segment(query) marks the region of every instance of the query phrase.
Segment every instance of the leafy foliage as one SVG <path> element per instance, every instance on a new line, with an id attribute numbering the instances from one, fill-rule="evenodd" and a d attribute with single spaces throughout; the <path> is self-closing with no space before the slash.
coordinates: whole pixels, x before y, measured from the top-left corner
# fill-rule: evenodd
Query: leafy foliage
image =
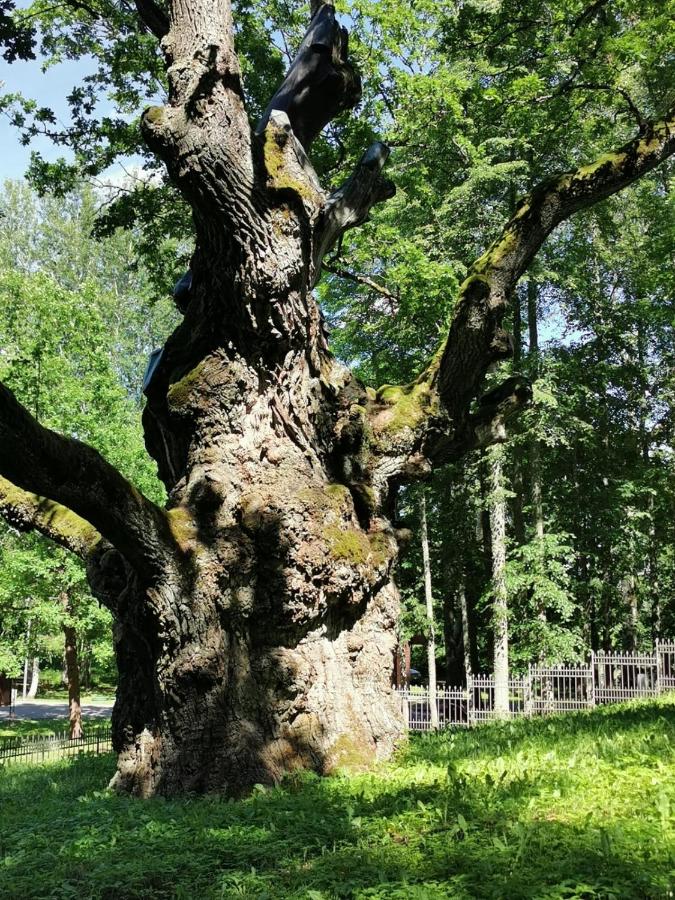
<path id="1" fill-rule="evenodd" d="M 8 183 L 0 199 L 0 377 L 44 425 L 91 443 L 149 495 L 161 500 L 161 488 L 143 447 L 140 423 L 140 383 L 147 353 L 168 332 L 173 316 L 169 300 L 152 304 L 148 283 L 129 271 L 128 262 L 134 238 L 116 233 L 101 244 L 88 235 L 97 203 L 89 190 L 60 201 L 38 201 L 26 187 Z M 59 600 L 67 593 L 74 616 L 84 684 L 95 680 L 110 683 L 115 677 L 109 613 L 98 606 L 89 593 L 82 565 L 57 548 L 31 536 L 18 536 L 4 526 L 0 532 L 0 671 L 18 676 L 25 657 L 37 656 L 60 670 L 63 651 L 63 626 L 70 621 Z"/>

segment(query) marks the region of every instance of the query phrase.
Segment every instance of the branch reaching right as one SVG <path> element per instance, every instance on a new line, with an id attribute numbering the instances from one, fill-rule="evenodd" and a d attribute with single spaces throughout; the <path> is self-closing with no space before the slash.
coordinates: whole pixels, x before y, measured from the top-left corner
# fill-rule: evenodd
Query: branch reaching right
<path id="1" fill-rule="evenodd" d="M 511 379 L 482 399 L 476 412 L 472 407 L 480 394 L 486 373 L 492 365 L 513 355 L 510 337 L 501 327 L 513 289 L 554 227 L 581 209 L 587 208 L 625 187 L 675 153 L 675 107 L 662 121 L 644 125 L 637 136 L 618 150 L 572 172 L 551 176 L 535 188 L 520 204 L 498 238 L 471 267 L 460 289 L 448 337 L 424 373 L 408 386 L 386 386 L 378 391 L 371 418 L 374 429 L 385 427 L 389 434 L 382 448 L 393 447 L 383 468 L 389 478 L 418 477 L 430 467 L 457 458 L 469 450 L 505 439 L 505 421 L 530 400 L 531 390 L 520 378 Z"/>

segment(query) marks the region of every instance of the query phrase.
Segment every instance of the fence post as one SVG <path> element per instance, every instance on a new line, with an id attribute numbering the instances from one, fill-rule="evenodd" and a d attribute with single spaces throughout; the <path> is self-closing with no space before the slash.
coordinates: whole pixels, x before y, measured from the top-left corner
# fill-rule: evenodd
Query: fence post
<path id="1" fill-rule="evenodd" d="M 533 713 L 532 694 L 532 664 L 528 662 L 528 670 L 525 679 L 524 693 L 525 695 L 524 699 L 525 713 L 526 717 L 531 717 Z"/>
<path id="2" fill-rule="evenodd" d="M 473 674 L 469 674 L 467 677 L 467 725 L 471 725 L 475 723 L 474 708 L 474 693 Z"/>
<path id="3" fill-rule="evenodd" d="M 588 706 L 592 708 L 596 706 L 595 693 L 595 679 L 594 675 L 595 671 L 595 655 L 593 650 L 591 650 L 589 673 L 587 680 L 587 700 Z"/>
<path id="4" fill-rule="evenodd" d="M 656 665 L 656 681 L 655 688 L 657 694 L 663 692 L 663 682 L 664 670 L 663 672 L 664 655 L 661 651 L 660 646 L 661 641 L 658 637 L 655 643 Z"/>

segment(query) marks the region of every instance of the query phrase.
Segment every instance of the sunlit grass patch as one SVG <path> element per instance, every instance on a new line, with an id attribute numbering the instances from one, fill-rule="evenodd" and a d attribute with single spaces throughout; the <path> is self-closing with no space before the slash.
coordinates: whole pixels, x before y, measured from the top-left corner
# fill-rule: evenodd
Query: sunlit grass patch
<path id="1" fill-rule="evenodd" d="M 47 719 L 17 719 L 13 720 L 5 719 L 0 722 L 0 747 L 2 741 L 10 738 L 60 735 L 69 730 L 69 720 L 66 716 Z M 110 720 L 102 717 L 85 717 L 81 720 L 86 733 L 92 733 L 98 729 L 104 729 L 110 726 Z"/>
<path id="2" fill-rule="evenodd" d="M 250 798 L 235 802 L 219 797 L 143 801 L 116 796 L 104 788 L 114 768 L 113 756 L 81 758 L 35 767 L 0 768 L 0 897 L 5 898 L 272 898 L 404 900 L 444 898 L 666 898 L 675 883 L 675 704 L 667 699 L 551 719 L 487 725 L 478 729 L 414 737 L 394 762 L 367 773 L 332 778 L 298 777 L 273 790 L 256 790 Z"/>

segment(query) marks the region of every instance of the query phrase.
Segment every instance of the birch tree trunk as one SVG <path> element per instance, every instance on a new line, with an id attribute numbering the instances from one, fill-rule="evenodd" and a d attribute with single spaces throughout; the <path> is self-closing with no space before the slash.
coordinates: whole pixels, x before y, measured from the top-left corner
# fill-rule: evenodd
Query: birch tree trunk
<path id="1" fill-rule="evenodd" d="M 37 695 L 39 684 L 40 666 L 39 657 L 34 656 L 32 660 L 30 684 L 27 694 L 27 699 L 34 699 Z"/>
<path id="2" fill-rule="evenodd" d="M 540 541 L 544 538 L 544 520 L 542 494 L 541 449 L 537 438 L 533 436 L 530 447 L 531 467 L 531 495 L 536 539 Z M 530 373 L 533 380 L 539 378 L 539 348 L 538 325 L 538 291 L 536 282 L 530 279 L 527 285 L 529 348 L 529 359 Z M 543 621 L 546 622 L 546 610 L 540 610 L 539 614 Z"/>
<path id="3" fill-rule="evenodd" d="M 503 450 L 495 447 L 490 464 L 490 517 L 491 539 L 494 652 L 494 713 L 497 718 L 509 717 L 509 647 L 508 598 L 505 573 L 506 561 L 506 506 L 504 498 L 504 483 L 502 467 L 503 459 Z"/>
<path id="4" fill-rule="evenodd" d="M 28 648 L 30 643 L 31 625 L 31 620 L 29 619 L 27 624 L 26 635 L 26 654 L 24 659 L 22 689 L 22 699 L 26 700 L 28 689 L 28 675 L 29 667 Z"/>
<path id="5" fill-rule="evenodd" d="M 525 522 L 523 510 L 524 482 L 523 464 L 520 456 L 516 453 L 513 460 L 513 524 L 515 541 L 518 546 L 522 546 L 525 542 Z M 515 372 L 519 372 L 522 365 L 522 324 L 520 291 L 516 290 L 513 294 L 513 341 L 514 345 L 513 358 L 513 368 Z"/>
<path id="6" fill-rule="evenodd" d="M 542 478 L 541 445 L 535 434 L 530 441 L 530 482 L 535 539 L 539 544 L 540 552 L 543 552 L 544 526 L 544 517 L 542 493 Z M 534 382 L 539 376 L 538 298 L 538 289 L 535 280 L 529 279 L 527 286 L 530 376 Z M 537 615 L 541 630 L 539 657 L 539 665 L 545 665 L 549 657 L 546 640 L 548 619 L 545 606 L 538 604 Z M 552 700 L 552 683 L 550 679 L 545 679 L 544 691 L 548 700 Z"/>
<path id="7" fill-rule="evenodd" d="M 438 729 L 437 681 L 436 662 L 436 648 L 432 585 L 426 506 L 426 494 L 423 490 L 420 499 L 420 534 L 422 550 L 425 600 L 427 624 L 427 653 L 430 708 L 430 724 L 433 731 Z"/>

